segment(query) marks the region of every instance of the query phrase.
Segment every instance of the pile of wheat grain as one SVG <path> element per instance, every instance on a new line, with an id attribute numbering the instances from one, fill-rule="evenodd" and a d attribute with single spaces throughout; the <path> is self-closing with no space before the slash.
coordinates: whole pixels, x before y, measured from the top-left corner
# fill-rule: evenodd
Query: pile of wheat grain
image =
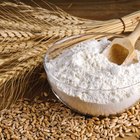
<path id="1" fill-rule="evenodd" d="M 0 139 L 5 140 L 69 140 L 73 139 L 80 140 L 114 140 L 118 137 L 130 137 L 133 135 L 138 138 L 140 138 L 139 132 L 140 126 L 140 105 L 139 103 L 127 111 L 123 113 L 116 116 L 104 117 L 88 117 L 80 115 L 72 111 L 62 104 L 55 99 L 53 101 L 49 101 L 37 99 L 32 102 L 27 99 L 18 102 L 8 110 L 4 110 L 0 112 Z M 41 97 L 44 99 L 46 95 Z M 45 98 L 48 99 L 48 97 Z"/>

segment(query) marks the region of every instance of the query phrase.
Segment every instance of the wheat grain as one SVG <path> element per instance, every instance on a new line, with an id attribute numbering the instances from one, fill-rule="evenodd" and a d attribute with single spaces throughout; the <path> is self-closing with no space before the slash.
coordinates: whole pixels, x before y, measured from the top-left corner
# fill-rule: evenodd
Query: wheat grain
<path id="1" fill-rule="evenodd" d="M 1 28 L 0 33 L 0 42 L 3 42 L 1 43 L 6 42 L 10 42 L 21 41 L 25 41 L 31 39 L 35 38 L 34 37 L 34 36 L 31 32 L 27 32 L 15 30 L 2 30 Z"/>
<path id="2" fill-rule="evenodd" d="M 26 14 L 20 12 L 20 9 L 18 9 L 18 6 L 13 8 L 12 5 L 13 7 L 12 3 L 10 7 L 10 4 L 8 4 L 8 8 L 6 4 L 0 4 L 0 7 L 1 19 L 12 21 L 16 23 L 18 23 L 19 22 L 21 26 L 21 29 L 26 27 L 26 29 L 33 31 L 37 31 L 38 29 L 38 28 L 45 29 L 46 26 L 44 24 L 40 24 L 42 23 L 38 21 L 36 19 L 31 17 L 30 15 Z M 44 26 L 43 27 L 43 28 L 40 27 Z M 39 22 L 39 24 L 37 23 Z M 37 27 L 37 30 L 36 29 Z"/>
<path id="3" fill-rule="evenodd" d="M 120 27 L 121 32 L 123 30 L 122 22 L 119 20 L 110 20 L 106 22 L 96 21 L 81 19 L 79 17 L 79 19 L 64 12 L 58 10 L 54 12 L 55 11 L 50 11 L 46 9 L 40 8 L 42 7 L 36 8 L 31 8 L 31 7 L 24 4 L 23 4 L 19 6 L 20 8 L 24 7 L 26 11 L 24 11 L 24 9 L 18 11 L 22 13 L 26 13 L 25 15 L 25 17 L 27 13 L 32 16 L 32 13 L 34 16 L 36 12 L 38 15 L 35 16 L 38 18 L 43 18 L 43 17 L 38 14 L 43 13 L 41 14 L 45 16 L 46 16 L 47 22 L 48 23 L 51 25 L 55 25 L 55 26 L 59 25 L 59 26 L 71 25 L 78 25 L 80 29 L 80 26 L 82 26 L 82 28 L 90 29 L 89 32 L 96 32 L 98 31 L 98 27 L 101 31 L 103 26 L 104 30 L 105 29 L 109 27 L 111 25 L 115 25 L 117 24 L 122 27 L 121 29 Z M 126 23 L 126 27 L 125 31 L 129 31 L 133 30 L 135 26 L 134 24 L 140 19 L 136 18 L 139 17 L 139 13 L 137 11 L 136 13 L 132 15 L 132 18 L 133 22 L 129 20 L 130 22 L 127 27 L 128 20 L 127 17 L 123 17 L 124 23 Z M 71 23 L 73 22 L 77 21 L 80 23 L 75 24 Z M 118 29 L 119 27 L 118 28 L 114 26 L 114 33 L 116 28 Z M 133 29 L 132 28 L 131 29 L 132 25 L 134 25 Z M 18 7 L 18 5 L 17 5 L 13 7 Z M 131 16 L 130 14 L 130 18 L 131 20 Z M 97 31 L 95 30 L 93 29 L 97 29 Z M 29 13 L 27 12 L 30 11 Z M 68 18 L 68 23 L 67 21 Z M 58 24 L 62 24 L 60 25 Z M 101 30 L 100 28 L 101 26 Z M 35 22 L 36 24 L 36 21 Z M 39 21 L 38 22 L 39 24 Z"/>
<path id="4" fill-rule="evenodd" d="M 67 108 L 55 99 L 54 98 L 55 102 L 51 101 L 37 100 L 36 99 L 31 103 L 30 99 L 25 99 L 20 101 L 19 101 L 13 106 L 8 110 L 4 110 L 0 112 L 0 128 L 1 133 L 0 138 L 5 137 L 5 139 L 10 139 L 14 138 L 21 139 L 19 138 L 29 139 L 27 138 L 38 139 L 40 138 L 45 139 L 84 139 L 98 139 L 102 140 L 106 139 L 115 140 L 119 135 L 124 138 L 126 136 L 127 136 L 131 137 L 132 133 L 127 133 L 118 131 L 121 129 L 115 129 L 114 133 L 111 128 L 107 128 L 99 129 L 101 125 L 102 125 L 108 120 L 109 126 L 111 125 L 112 121 L 114 118 L 109 117 L 103 118 L 95 117 L 97 118 L 87 118 L 78 114 L 74 113 L 74 112 Z M 117 120 L 123 120 L 123 113 L 118 116 L 113 116 L 117 118 L 119 119 Z M 94 123 L 96 120 L 101 122 L 98 126 Z M 140 108 L 140 104 L 138 103 L 139 108 L 134 108 L 136 109 L 134 110 L 140 111 L 139 109 Z M 128 115 L 126 119 L 129 120 L 131 116 Z M 139 134 L 134 135 L 138 138 L 139 138 Z M 103 132 L 105 135 L 105 137 L 101 135 Z M 134 114 L 135 118 L 138 115 Z M 98 131 L 95 131 L 95 128 L 97 128 Z M 31 124 L 29 123 L 32 122 Z"/>
<path id="5" fill-rule="evenodd" d="M 33 90 L 34 87 L 36 93 L 36 91 L 38 91 L 43 90 L 44 86 L 43 88 L 44 85 L 38 76 L 37 75 L 39 74 L 34 74 L 33 70 L 34 71 L 36 72 L 36 68 L 35 70 L 36 65 L 39 65 L 41 60 L 40 61 L 40 57 L 39 56 L 37 60 L 36 58 L 33 62 L 33 59 L 28 60 L 28 61 L 13 67 L 13 71 L 8 72 L 7 70 L 4 74 L 1 75 L 4 75 L 0 77 L 0 94 L 1 92 L 0 101 L 1 99 L 0 109 L 3 109 L 8 107 L 12 104 L 16 102 L 18 98 L 20 98 L 25 94 L 26 94 L 30 95 L 31 91 L 29 90 Z M 36 82 L 34 84 L 33 86 L 32 83 L 35 80 Z M 42 83 L 42 86 L 41 84 L 38 88 L 39 83 Z M 30 69 L 31 67 L 32 71 L 31 73 Z M 21 72 L 22 70 L 23 74 L 22 76 Z M 13 87 L 13 85 L 16 85 L 16 87 Z M 40 74 L 39 68 L 38 71 Z M 9 79 L 5 80 L 7 78 Z M 3 84 L 1 83 L 2 81 L 3 83 Z M 22 86 L 22 87 L 20 86 L 21 84 Z M 3 79 L 1 78 L 5 78 Z M 31 80 L 32 82 L 30 82 Z M 32 88 L 31 86 L 32 84 Z M 33 98 L 33 95 L 32 96 Z"/>
<path id="6" fill-rule="evenodd" d="M 19 7 L 19 9 L 23 9 L 19 11 L 22 13 L 26 13 L 27 15 L 27 13 L 36 19 L 38 19 L 42 21 L 44 21 L 48 23 L 52 23 L 57 26 L 58 25 L 62 26 L 63 25 L 67 24 L 68 25 L 77 25 L 82 24 L 85 22 L 83 21 L 87 22 L 87 20 L 82 21 L 82 20 L 83 19 L 72 16 L 65 12 L 61 9 L 55 6 L 51 6 L 51 9 L 52 7 L 53 11 L 48 10 L 41 7 L 36 3 L 35 3 L 37 7 L 32 7 L 27 5 L 23 3 L 19 3 L 21 4 L 19 5 L 12 3 L 4 3 L 3 6 L 8 6 L 8 5 L 12 6 L 16 8 Z M 44 6 L 47 6 L 48 8 L 48 3 L 45 3 L 44 1 Z"/>
<path id="7" fill-rule="evenodd" d="M 2 43 L 2 45 L 0 45 L 1 46 L 0 48 L 0 52 L 1 56 L 3 54 L 9 54 L 9 58 L 11 54 L 16 52 L 16 53 L 27 50 L 27 49 L 34 48 L 36 43 L 35 41 L 31 40 L 28 41 L 23 41 L 21 42 L 17 41 L 19 42 Z M 10 57 L 9 61 L 11 59 Z M 14 53 L 13 56 L 14 58 Z"/>
<path id="8" fill-rule="evenodd" d="M 55 26 L 57 27 L 52 27 L 48 30 L 41 33 L 44 35 L 50 37 L 61 37 L 62 38 L 72 36 L 83 34 L 84 34 L 87 32 L 83 30 L 76 27 L 71 26 L 73 27 L 69 26 L 65 27 L 59 27 Z"/>
<path id="9" fill-rule="evenodd" d="M 52 23 L 57 26 L 60 25 L 58 26 L 69 25 L 80 25 L 84 23 L 85 22 L 81 21 L 77 18 L 67 14 L 68 15 L 62 15 L 62 12 L 61 14 L 59 13 L 55 14 L 47 11 L 43 12 L 39 11 L 41 12 L 36 11 L 35 13 L 33 12 L 31 12 L 32 16 L 37 19 L 42 20 L 48 23 L 50 23 L 48 22 Z"/>
<path id="10" fill-rule="evenodd" d="M 138 138 L 139 140 L 140 136 L 139 134 L 138 134 L 136 134 L 136 138 Z"/>
<path id="11" fill-rule="evenodd" d="M 23 30 L 36 32 L 38 32 L 36 33 L 41 32 L 41 27 L 37 26 L 39 25 L 34 25 L 26 24 L 21 22 L 17 22 L 10 20 L 8 20 L 0 19 L 0 27 L 8 29 L 13 29 L 18 30 L 16 29 L 21 30 Z"/>
<path id="12" fill-rule="evenodd" d="M 48 47 L 48 45 L 46 42 L 45 45 L 40 45 L 36 48 L 30 48 L 30 51 L 26 50 L 24 50 L 24 53 L 22 52 L 14 57 L 15 56 L 11 56 L 13 57 L 13 60 L 17 60 L 18 62 L 15 67 L 12 67 L 10 71 L 8 71 L 4 72 L 1 76 L 0 74 L 0 86 L 1 86 L 7 81 L 13 78 L 15 79 L 22 75 L 23 73 L 23 75 L 28 71 L 32 71 L 32 69 L 33 69 L 42 62 L 43 56 L 46 52 Z M 23 53 L 23 55 L 19 55 L 21 54 Z"/>
<path id="13" fill-rule="evenodd" d="M 24 74 L 31 69 L 32 69 L 39 64 L 40 64 L 41 60 L 40 57 L 37 57 L 34 61 L 31 59 L 26 62 L 20 64 L 20 63 L 16 66 L 11 69 L 11 70 L 6 72 L 2 75 L 0 77 L 0 86 L 1 86 L 7 81 L 12 79 L 13 78 L 19 78 L 17 77 L 22 75 L 20 74 Z"/>

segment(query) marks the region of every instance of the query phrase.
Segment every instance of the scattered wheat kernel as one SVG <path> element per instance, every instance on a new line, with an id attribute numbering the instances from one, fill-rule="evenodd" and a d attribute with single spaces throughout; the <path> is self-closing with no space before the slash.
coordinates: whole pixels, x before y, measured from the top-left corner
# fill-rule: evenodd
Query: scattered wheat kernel
<path id="1" fill-rule="evenodd" d="M 125 134 L 124 136 L 124 133 L 121 132 L 119 133 L 120 137 L 124 138 Z"/>
<path id="2" fill-rule="evenodd" d="M 132 136 L 132 133 L 125 133 L 126 136 Z"/>
<path id="3" fill-rule="evenodd" d="M 131 129 L 126 129 L 125 132 L 127 133 L 131 131 Z"/>
<path id="4" fill-rule="evenodd" d="M 137 136 L 135 137 L 139 139 L 140 137 L 140 135 L 139 134 L 134 135 Z"/>
<path id="5" fill-rule="evenodd" d="M 131 130 L 134 134 L 135 132 L 135 128 L 133 127 L 132 126 Z"/>

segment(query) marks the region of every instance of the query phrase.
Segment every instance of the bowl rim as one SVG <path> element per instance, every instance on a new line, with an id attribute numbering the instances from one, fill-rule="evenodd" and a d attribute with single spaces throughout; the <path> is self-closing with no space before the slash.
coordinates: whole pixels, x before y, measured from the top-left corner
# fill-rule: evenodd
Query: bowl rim
<path id="1" fill-rule="evenodd" d="M 48 55 L 50 51 L 53 47 L 53 46 L 58 44 L 62 42 L 64 41 L 62 40 L 67 41 L 69 39 L 73 38 L 71 37 L 67 37 L 69 38 L 65 38 L 54 43 L 50 46 L 46 53 L 44 57 L 43 64 L 45 70 L 48 76 L 48 73 L 52 78 L 58 82 L 67 86 L 70 88 L 77 90 L 80 89 L 78 90 L 89 91 L 111 91 L 122 90 L 130 88 L 134 86 L 137 86 L 140 82 L 135 83 L 130 85 L 121 87 L 119 88 L 105 89 L 90 89 L 86 88 L 76 87 L 72 85 L 66 83 L 62 81 L 61 81 L 53 75 L 52 74 L 48 68 L 47 67 L 46 62 L 49 62 Z M 87 39 L 83 41 L 80 42 L 83 42 L 89 40 L 93 40 L 91 39 Z M 81 36 L 79 35 L 77 36 L 75 37 L 77 37 Z M 73 44 L 72 46 L 74 46 Z"/>

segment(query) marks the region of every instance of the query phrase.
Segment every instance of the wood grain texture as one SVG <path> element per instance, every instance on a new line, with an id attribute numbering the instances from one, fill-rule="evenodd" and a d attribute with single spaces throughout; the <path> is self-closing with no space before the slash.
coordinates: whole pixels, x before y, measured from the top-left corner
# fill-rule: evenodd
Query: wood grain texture
<path id="1" fill-rule="evenodd" d="M 99 20 L 103 20 L 115 18 L 118 18 L 122 16 L 126 15 L 135 11 L 140 10 L 140 0 L 44 0 L 43 1 L 48 2 L 50 2 L 58 6 L 67 12 L 73 15 L 85 18 L 87 18 Z M 40 5 L 44 6 L 43 2 L 41 1 L 43 0 L 34 0 L 36 2 Z M 26 3 L 32 3 L 31 0 L 20 0 Z"/>
<path id="2" fill-rule="evenodd" d="M 105 19 L 118 18 L 122 16 L 132 12 L 135 11 L 140 10 L 140 0 L 92 0 L 86 0 L 86 1 L 66 2 L 59 2 L 55 1 L 56 5 L 58 5 L 64 9 L 66 11 L 76 16 L 84 17 L 85 18 L 96 19 L 100 20 L 101 19 Z"/>

